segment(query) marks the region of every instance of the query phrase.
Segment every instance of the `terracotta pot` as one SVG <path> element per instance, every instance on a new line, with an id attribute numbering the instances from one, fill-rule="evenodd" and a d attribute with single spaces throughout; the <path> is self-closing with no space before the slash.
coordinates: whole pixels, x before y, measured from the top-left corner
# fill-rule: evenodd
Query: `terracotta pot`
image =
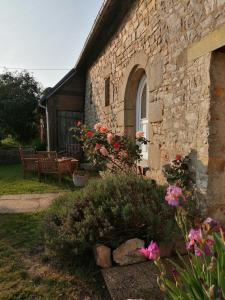
<path id="1" fill-rule="evenodd" d="M 81 175 L 74 173 L 73 174 L 73 182 L 76 187 L 81 187 L 85 186 L 88 181 L 89 177 L 88 175 Z"/>

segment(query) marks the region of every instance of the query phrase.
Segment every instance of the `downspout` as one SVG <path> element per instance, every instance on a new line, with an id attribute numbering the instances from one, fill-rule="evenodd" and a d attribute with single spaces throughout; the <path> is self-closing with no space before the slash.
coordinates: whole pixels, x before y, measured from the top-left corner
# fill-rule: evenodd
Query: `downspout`
<path id="1" fill-rule="evenodd" d="M 50 138 L 49 123 L 49 118 L 47 104 L 47 99 L 46 102 L 46 106 L 42 105 L 39 101 L 39 107 L 40 107 L 44 109 L 45 109 L 46 117 L 47 133 L 47 151 L 50 151 Z"/>

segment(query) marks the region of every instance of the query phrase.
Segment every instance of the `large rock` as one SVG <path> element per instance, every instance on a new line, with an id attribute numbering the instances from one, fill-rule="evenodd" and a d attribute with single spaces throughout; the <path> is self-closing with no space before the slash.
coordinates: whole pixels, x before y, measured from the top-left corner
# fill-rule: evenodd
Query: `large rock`
<path id="1" fill-rule="evenodd" d="M 111 250 L 110 248 L 106 246 L 101 244 L 97 244 L 94 248 L 94 252 L 96 263 L 96 264 L 102 268 L 108 268 L 112 266 L 111 254 Z"/>
<path id="2" fill-rule="evenodd" d="M 144 241 L 137 238 L 133 238 L 135 239 L 131 239 L 120 245 L 117 249 L 113 251 L 113 260 L 120 265 L 127 265 L 142 262 L 146 260 L 142 255 L 138 253 L 138 249 L 144 246 Z"/>
<path id="3" fill-rule="evenodd" d="M 148 300 L 163 300 L 164 298 L 159 289 L 157 282 L 157 277 L 159 274 L 159 272 L 153 261 L 150 261 L 142 263 L 125 266 L 119 266 L 107 269 L 101 270 L 112 300 L 125 300 L 129 299 Z"/>

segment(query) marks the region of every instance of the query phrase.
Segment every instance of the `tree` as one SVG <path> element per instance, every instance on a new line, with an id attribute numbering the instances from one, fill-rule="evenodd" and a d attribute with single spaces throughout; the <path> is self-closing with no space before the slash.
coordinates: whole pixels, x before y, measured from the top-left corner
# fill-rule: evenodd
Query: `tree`
<path id="1" fill-rule="evenodd" d="M 33 76 L 26 71 L 18 73 L 18 72 L 13 73 L 9 72 L 4 72 L 6 73 L 0 75 L 0 127 L 2 132 L 6 135 L 10 134 L 17 140 L 22 143 L 26 143 L 30 141 L 37 135 L 38 129 L 37 130 L 38 113 L 37 109 L 38 105 L 38 100 L 40 99 L 41 91 L 40 84 L 35 80 Z"/>

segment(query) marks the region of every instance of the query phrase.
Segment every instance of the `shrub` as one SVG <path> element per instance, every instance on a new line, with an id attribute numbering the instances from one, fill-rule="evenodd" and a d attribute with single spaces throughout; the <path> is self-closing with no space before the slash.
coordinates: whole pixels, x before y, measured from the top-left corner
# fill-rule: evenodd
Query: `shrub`
<path id="1" fill-rule="evenodd" d="M 142 155 L 141 145 L 149 143 L 144 136 L 144 132 L 140 131 L 136 132 L 136 137 L 132 138 L 126 134 L 118 134 L 114 133 L 108 129 L 105 125 L 98 123 L 94 126 L 94 129 L 87 128 L 86 125 L 82 125 L 80 121 L 77 121 L 77 126 L 70 129 L 74 132 L 74 137 L 80 144 L 85 154 L 90 162 L 96 166 L 101 170 L 107 170 L 111 173 L 125 173 L 129 174 L 132 172 L 137 174 L 137 162 L 140 162 Z"/>
<path id="2" fill-rule="evenodd" d="M 95 244 L 101 242 L 113 248 L 117 247 L 121 243 L 130 238 L 136 237 L 148 240 L 153 238 L 159 240 L 165 237 L 170 238 L 169 234 L 174 230 L 175 226 L 173 209 L 169 207 L 161 200 L 165 193 L 164 188 L 157 186 L 154 181 L 135 176 L 131 176 L 119 175 L 121 176 L 107 177 L 102 180 L 96 180 L 92 181 L 83 189 L 70 195 L 65 196 L 53 204 L 46 217 L 45 222 L 46 242 L 48 247 L 59 254 L 78 254 L 88 249 Z"/>
<path id="3" fill-rule="evenodd" d="M 35 138 L 37 139 L 34 139 L 32 143 L 32 147 L 37 151 L 46 151 L 46 143 L 41 141 L 40 138 Z"/>

